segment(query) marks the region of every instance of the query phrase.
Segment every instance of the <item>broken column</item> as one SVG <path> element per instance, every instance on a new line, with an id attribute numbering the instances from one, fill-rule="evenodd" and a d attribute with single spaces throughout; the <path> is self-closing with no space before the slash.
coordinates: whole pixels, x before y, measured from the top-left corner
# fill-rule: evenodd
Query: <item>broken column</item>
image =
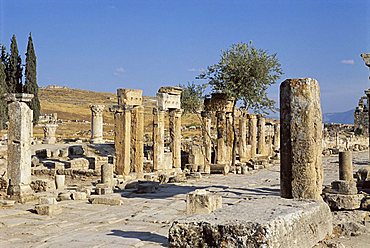
<path id="1" fill-rule="evenodd" d="M 339 152 L 339 180 L 352 181 L 353 181 L 353 175 L 352 156 L 352 152 L 350 151 L 341 151 L 343 152 Z"/>
<path id="2" fill-rule="evenodd" d="M 90 105 L 91 113 L 92 114 L 91 121 L 91 138 L 90 142 L 94 144 L 104 143 L 103 142 L 103 113 L 105 106 L 103 105 Z"/>
<path id="3" fill-rule="evenodd" d="M 106 185 L 111 188 L 114 187 L 113 169 L 113 165 L 111 164 L 103 164 L 101 167 L 101 183 L 105 184 Z"/>
<path id="4" fill-rule="evenodd" d="M 143 171 L 144 149 L 144 141 L 143 143 L 144 135 L 144 107 L 142 106 L 135 106 L 132 111 L 132 124 L 131 128 L 132 132 L 131 133 L 132 138 L 131 136 L 132 155 L 131 153 L 133 172 L 134 170 L 139 178 L 143 177 Z"/>
<path id="5" fill-rule="evenodd" d="M 48 123 L 50 124 L 45 124 L 43 128 L 44 133 L 43 144 L 55 144 L 56 142 L 56 132 L 58 125 L 56 124 Z"/>
<path id="6" fill-rule="evenodd" d="M 183 111 L 179 109 L 173 109 L 175 110 L 170 110 L 169 115 L 170 116 L 169 127 L 171 142 L 171 149 L 173 157 L 172 156 L 173 166 L 175 168 L 181 168 L 181 119 L 182 113 Z"/>
<path id="7" fill-rule="evenodd" d="M 265 155 L 266 153 L 266 149 L 265 132 L 265 118 L 260 115 L 258 115 L 257 120 L 257 138 L 258 136 L 257 143 L 257 153 L 261 155 Z"/>
<path id="8" fill-rule="evenodd" d="M 239 156 L 240 162 L 247 162 L 247 152 L 247 122 L 246 113 L 242 113 L 239 120 Z"/>
<path id="9" fill-rule="evenodd" d="M 202 114 L 202 121 L 203 123 L 202 128 L 203 126 L 202 133 L 203 140 L 204 154 L 205 154 L 204 157 L 205 161 L 204 162 L 205 167 L 204 170 L 205 173 L 210 173 L 210 167 L 211 161 L 212 149 L 211 136 L 210 138 L 211 132 L 211 119 L 210 112 L 206 111 L 202 111 L 201 116 Z"/>
<path id="10" fill-rule="evenodd" d="M 314 79 L 308 78 L 303 78 L 299 79 L 286 79 L 280 86 L 280 114 L 281 136 L 281 154 L 280 177 L 281 197 L 288 198 L 319 199 L 322 190 L 323 176 L 323 171 L 321 159 L 322 151 L 322 115 L 320 101 L 320 91 L 318 82 Z"/>
<path id="11" fill-rule="evenodd" d="M 370 163 L 370 105 L 370 89 L 366 90 L 365 89 L 365 93 L 368 99 L 368 126 L 369 144 L 368 148 L 369 156 L 369 165 Z M 365 63 L 365 65 L 369 67 L 370 69 L 370 53 L 364 53 L 360 55 Z M 370 80 L 370 77 L 369 78 Z"/>
<path id="12" fill-rule="evenodd" d="M 7 173 L 9 182 L 8 187 L 8 193 L 22 201 L 25 196 L 33 192 L 30 186 L 31 180 L 31 137 L 32 119 L 31 110 L 27 104 L 33 98 L 32 94 L 15 93 L 17 94 L 7 94 L 9 123 L 8 128 L 8 158 Z"/>
<path id="13" fill-rule="evenodd" d="M 155 171 L 162 170 L 164 165 L 163 166 L 164 156 L 164 119 L 165 111 L 154 108 L 153 111 L 153 167 Z"/>
<path id="14" fill-rule="evenodd" d="M 256 156 L 257 148 L 257 119 L 255 115 L 249 114 L 248 115 L 249 133 L 248 138 L 249 136 L 248 143 L 251 147 L 251 154 L 250 152 L 251 158 L 254 158 Z"/>
<path id="15" fill-rule="evenodd" d="M 219 164 L 225 164 L 226 162 L 226 147 L 225 143 L 226 127 L 226 119 L 225 112 L 223 111 L 219 111 L 216 113 L 217 121 L 217 159 L 216 163 Z"/>

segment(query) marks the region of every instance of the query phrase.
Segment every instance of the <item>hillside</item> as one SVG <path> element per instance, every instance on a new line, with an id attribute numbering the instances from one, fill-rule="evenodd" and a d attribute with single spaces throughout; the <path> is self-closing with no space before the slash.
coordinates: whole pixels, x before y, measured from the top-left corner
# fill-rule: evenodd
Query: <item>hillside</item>
<path id="1" fill-rule="evenodd" d="M 323 119 L 324 123 L 331 123 L 350 124 L 354 124 L 354 109 L 351 110 L 343 112 L 329 113 L 327 113 L 323 114 Z"/>

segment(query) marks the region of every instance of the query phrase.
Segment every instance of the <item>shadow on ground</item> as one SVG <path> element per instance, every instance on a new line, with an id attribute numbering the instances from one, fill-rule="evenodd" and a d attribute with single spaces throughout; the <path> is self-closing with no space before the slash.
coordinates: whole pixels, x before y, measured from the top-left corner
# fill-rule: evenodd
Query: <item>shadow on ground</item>
<path id="1" fill-rule="evenodd" d="M 157 243 L 163 246 L 168 246 L 168 241 L 167 237 L 155 233 L 147 232 L 129 231 L 115 230 L 111 230 L 111 233 L 107 234 L 108 235 L 112 236 L 116 236 L 124 238 L 129 238 L 138 239 L 142 241 Z"/>

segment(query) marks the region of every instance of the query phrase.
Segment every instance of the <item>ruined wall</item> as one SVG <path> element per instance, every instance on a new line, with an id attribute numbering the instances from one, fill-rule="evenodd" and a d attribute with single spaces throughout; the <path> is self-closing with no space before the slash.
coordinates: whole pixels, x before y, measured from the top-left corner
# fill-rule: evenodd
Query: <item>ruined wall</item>
<path id="1" fill-rule="evenodd" d="M 354 117 L 355 134 L 362 134 L 366 136 L 368 136 L 368 122 L 369 124 L 368 117 L 368 106 L 369 106 L 366 95 L 360 98 L 358 105 L 355 110 Z"/>

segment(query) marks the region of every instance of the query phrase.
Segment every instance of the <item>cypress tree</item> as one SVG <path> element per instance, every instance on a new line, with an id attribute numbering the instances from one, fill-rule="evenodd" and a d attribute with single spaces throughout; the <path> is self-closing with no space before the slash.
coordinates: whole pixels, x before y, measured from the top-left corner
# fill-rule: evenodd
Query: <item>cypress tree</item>
<path id="1" fill-rule="evenodd" d="M 0 62 L 0 130 L 5 128 L 5 124 L 7 120 L 7 103 L 4 96 L 7 92 L 6 80 L 5 67 L 5 66 L 1 60 Z"/>
<path id="2" fill-rule="evenodd" d="M 26 56 L 25 78 L 24 92 L 27 93 L 32 94 L 35 96 L 29 104 L 30 107 L 33 111 L 33 120 L 36 124 L 38 120 L 40 115 L 40 104 L 38 96 L 38 88 L 36 76 L 36 57 L 33 44 L 31 33 L 30 33 L 28 41 Z"/>
<path id="3" fill-rule="evenodd" d="M 22 69 L 21 58 L 19 55 L 16 38 L 13 34 L 11 41 L 11 46 L 10 51 L 11 53 L 8 62 L 8 72 L 7 79 L 8 92 L 11 93 L 21 93 L 23 89 L 22 88 Z"/>

